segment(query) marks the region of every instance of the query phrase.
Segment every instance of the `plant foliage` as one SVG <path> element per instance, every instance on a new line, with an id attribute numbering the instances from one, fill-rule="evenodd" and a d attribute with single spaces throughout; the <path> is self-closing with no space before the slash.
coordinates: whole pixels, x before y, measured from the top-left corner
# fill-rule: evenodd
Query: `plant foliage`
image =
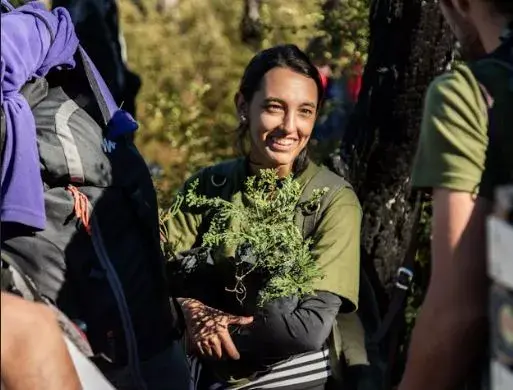
<path id="1" fill-rule="evenodd" d="M 313 293 L 314 282 L 322 277 L 322 273 L 310 251 L 312 240 L 304 240 L 301 232 L 294 222 L 296 207 L 314 208 L 328 189 L 316 189 L 308 201 L 298 204 L 301 194 L 300 184 L 290 176 L 280 181 L 275 170 L 262 170 L 260 176 L 250 176 L 245 183 L 245 203 L 241 204 L 224 200 L 220 198 L 211 198 L 195 193 L 199 182 L 193 182 L 184 199 L 190 207 L 204 207 L 215 210 L 208 231 L 204 236 L 202 246 L 208 248 L 216 248 L 221 245 L 237 248 L 237 284 L 233 289 L 241 302 L 247 294 L 243 281 L 251 273 L 257 271 L 268 276 L 264 287 L 259 293 L 259 304 L 262 305 L 274 299 L 293 295 L 302 296 Z M 247 258 L 252 258 L 251 265 L 247 266 Z"/>

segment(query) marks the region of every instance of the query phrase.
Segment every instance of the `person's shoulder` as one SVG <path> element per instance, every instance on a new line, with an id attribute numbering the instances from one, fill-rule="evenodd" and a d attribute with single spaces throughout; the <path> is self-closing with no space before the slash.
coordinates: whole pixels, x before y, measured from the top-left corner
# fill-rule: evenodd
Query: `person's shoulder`
<path id="1" fill-rule="evenodd" d="M 222 162 L 212 165 L 204 169 L 203 171 L 213 174 L 219 175 L 230 176 L 240 169 L 244 164 L 244 160 L 243 156 L 238 158 L 234 158 L 222 161 Z"/>
<path id="2" fill-rule="evenodd" d="M 226 184 L 233 184 L 233 181 L 239 181 L 240 172 L 242 172 L 244 167 L 244 158 L 233 158 L 202 168 L 194 173 L 187 179 L 182 187 L 181 192 L 186 192 L 193 187 L 198 194 L 210 196 L 212 194 L 216 194 L 227 187 L 232 188 L 235 186 Z"/>
<path id="3" fill-rule="evenodd" d="M 457 65 L 451 70 L 436 77 L 430 84 L 427 92 L 426 99 L 428 103 L 434 100 L 437 103 L 452 103 L 456 104 L 465 103 L 479 104 L 479 97 L 481 93 L 479 84 L 468 64 L 463 63 Z"/>
<path id="4" fill-rule="evenodd" d="M 325 166 L 323 165 L 319 165 L 317 174 L 323 177 L 322 181 L 323 181 L 325 187 L 328 187 L 333 194 L 329 203 L 328 207 L 335 207 L 352 205 L 360 209 L 360 203 L 356 194 L 350 182 L 343 177 L 335 173 Z"/>
<path id="5" fill-rule="evenodd" d="M 309 163 L 312 164 L 318 172 L 317 174 L 323 176 L 323 180 L 329 183 L 333 183 L 335 185 L 339 188 L 345 187 L 352 188 L 351 184 L 343 177 L 337 174 L 324 165 L 318 165 L 313 162 Z"/>
<path id="6" fill-rule="evenodd" d="M 487 131 L 487 106 L 484 98 L 483 91 L 473 72 L 467 64 L 463 63 L 455 66 L 452 70 L 436 77 L 430 85 L 426 94 L 422 128 L 423 133 L 430 131 L 444 131 L 445 127 L 449 127 L 451 132 L 458 132 L 464 134 L 469 134 L 476 131 L 480 133 L 479 137 Z"/>
<path id="7" fill-rule="evenodd" d="M 472 71 L 467 64 L 459 64 L 450 71 L 439 76 L 431 83 L 428 89 L 422 119 L 420 139 L 412 174 L 413 186 L 429 188 L 441 187 L 464 191 L 473 191 L 480 179 L 484 166 L 487 143 L 487 111 L 482 91 Z"/>
<path id="8" fill-rule="evenodd" d="M 204 167 L 198 170 L 190 176 L 188 180 L 201 178 L 205 176 L 213 174 L 229 176 L 231 174 L 238 168 L 243 165 L 243 158 L 234 158 L 232 159 L 224 160 L 224 161 Z"/>
<path id="9" fill-rule="evenodd" d="M 357 195 L 354 190 L 351 186 L 345 186 L 338 189 L 334 195 L 332 200 L 330 206 L 336 208 L 342 206 L 353 206 L 361 211 L 361 205 Z"/>

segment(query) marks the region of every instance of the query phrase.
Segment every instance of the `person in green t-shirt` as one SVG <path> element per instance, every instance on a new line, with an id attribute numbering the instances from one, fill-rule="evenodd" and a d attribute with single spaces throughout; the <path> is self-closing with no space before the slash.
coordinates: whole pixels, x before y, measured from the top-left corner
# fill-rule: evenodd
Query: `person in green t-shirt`
<path id="1" fill-rule="evenodd" d="M 206 278 L 195 286 L 188 286 L 186 295 L 180 291 L 176 292 L 183 311 L 191 351 L 201 362 L 203 375 L 197 387 L 206 388 L 214 384 L 223 388 L 242 384 L 264 388 L 267 381 L 292 389 L 322 389 L 330 374 L 326 344 L 339 313 L 353 313 L 358 306 L 361 209 L 357 197 L 349 185 L 341 185 L 332 195 L 313 229 L 312 236 L 314 240 L 311 251 L 324 276 L 315 286 L 315 294 L 310 296 L 279 298 L 253 312 L 237 302 L 235 294 L 227 290 L 235 281 L 234 260 L 236 248 L 223 247 L 212 252 L 211 267 Z M 262 51 L 253 58 L 245 70 L 235 102 L 240 121 L 239 132 L 241 148 L 249 146 L 243 157 L 204 169 L 188 180 L 180 192 L 184 194 L 195 179 L 200 179 L 196 192 L 207 197 L 218 196 L 237 204 L 245 204 L 244 184 L 248 176 L 257 175 L 261 169 L 275 168 L 282 179 L 292 173 L 303 190 L 319 174 L 328 175 L 335 184 L 344 180 L 308 160 L 307 147 L 323 97 L 323 89 L 319 73 L 304 53 L 294 45 L 282 45 Z M 199 246 L 203 235 L 209 227 L 210 211 L 187 206 L 184 200 L 167 224 L 168 238 L 177 253 L 190 250 Z M 291 362 L 287 360 L 297 355 L 303 356 L 300 360 Z M 275 365 L 286 360 L 284 367 Z M 298 363 L 302 370 L 293 369 Z M 222 172 L 221 177 L 211 172 Z M 272 373 L 273 367 L 280 373 Z"/>
<path id="2" fill-rule="evenodd" d="M 478 387 L 480 366 L 486 358 L 488 285 L 486 266 L 486 244 L 485 221 L 492 208 L 494 188 L 513 181 L 513 94 L 511 88 L 512 71 L 511 66 L 513 2 L 509 0 L 440 0 L 440 6 L 444 15 L 458 39 L 467 61 L 434 80 L 428 89 L 423 116 L 420 141 L 412 176 L 414 187 L 431 190 L 433 198 L 432 239 L 432 273 L 426 296 L 414 329 L 406 367 L 400 390 L 445 389 L 458 388 L 466 382 Z M 494 60 L 503 56 L 507 59 L 501 63 Z"/>

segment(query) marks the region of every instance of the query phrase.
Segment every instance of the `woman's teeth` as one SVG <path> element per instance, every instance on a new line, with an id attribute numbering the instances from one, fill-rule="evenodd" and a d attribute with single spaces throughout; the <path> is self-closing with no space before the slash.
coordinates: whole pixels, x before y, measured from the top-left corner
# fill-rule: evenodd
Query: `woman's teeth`
<path id="1" fill-rule="evenodd" d="M 275 138 L 273 136 L 272 141 L 275 143 L 282 146 L 291 146 L 295 141 L 291 139 Z"/>

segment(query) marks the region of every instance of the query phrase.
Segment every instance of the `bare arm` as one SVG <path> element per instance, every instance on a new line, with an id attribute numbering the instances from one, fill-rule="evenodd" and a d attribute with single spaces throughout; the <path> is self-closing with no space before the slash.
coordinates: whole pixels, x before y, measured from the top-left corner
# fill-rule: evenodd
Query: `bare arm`
<path id="1" fill-rule="evenodd" d="M 491 209 L 490 204 L 484 199 L 478 197 L 476 201 L 470 193 L 453 191 L 446 189 L 435 189 L 433 194 L 432 247 L 432 271 L 428 291 L 413 333 L 406 370 L 399 390 L 452 389 L 463 381 L 482 355 L 486 336 L 487 292 L 485 228 L 485 220 Z"/>
<path id="2" fill-rule="evenodd" d="M 6 390 L 39 389 L 59 389 L 80 390 L 81 386 L 76 372 L 54 314 L 50 309 L 42 305 L 26 301 L 13 295 L 1 292 L 1 378 Z"/>

